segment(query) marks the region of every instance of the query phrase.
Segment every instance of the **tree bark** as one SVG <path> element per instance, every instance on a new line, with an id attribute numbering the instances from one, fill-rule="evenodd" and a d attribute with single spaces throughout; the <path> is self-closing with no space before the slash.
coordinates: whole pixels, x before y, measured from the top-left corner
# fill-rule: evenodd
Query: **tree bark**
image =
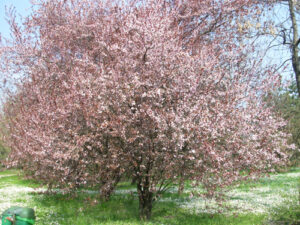
<path id="1" fill-rule="evenodd" d="M 137 184 L 138 195 L 139 199 L 139 215 L 141 220 L 149 220 L 151 217 L 152 210 L 153 204 L 153 192 L 150 191 L 150 188 L 148 180 L 150 178 L 146 178 L 146 182 L 142 182 L 139 180 Z"/>
<path id="2" fill-rule="evenodd" d="M 292 50 L 292 62 L 293 68 L 295 75 L 297 87 L 298 95 L 299 99 L 300 97 L 300 70 L 299 53 L 298 49 L 299 41 L 298 28 L 295 13 L 295 8 L 294 1 L 292 0 L 290 0 L 288 1 L 289 5 L 289 10 L 292 24 L 293 36 L 293 41 L 291 46 Z"/>
<path id="3" fill-rule="evenodd" d="M 114 176 L 115 179 L 113 179 L 110 181 L 108 181 L 102 184 L 102 190 L 100 191 L 101 195 L 101 197 L 104 201 L 108 201 L 109 200 L 111 195 L 115 189 L 121 178 L 121 176 L 120 175 L 116 173 Z"/>
<path id="4" fill-rule="evenodd" d="M 184 189 L 184 181 L 185 181 L 183 176 L 183 174 L 180 178 L 178 186 L 178 195 L 181 195 L 183 193 Z"/>
<path id="5" fill-rule="evenodd" d="M 132 185 L 136 184 L 137 177 L 133 177 L 131 181 L 131 185 Z"/>

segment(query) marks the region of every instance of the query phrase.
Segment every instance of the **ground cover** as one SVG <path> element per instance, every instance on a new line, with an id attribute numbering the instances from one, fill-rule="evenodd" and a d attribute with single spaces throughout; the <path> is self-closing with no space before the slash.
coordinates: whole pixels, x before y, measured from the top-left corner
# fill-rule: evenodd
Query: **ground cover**
<path id="1" fill-rule="evenodd" d="M 165 193 L 162 197 L 154 206 L 152 220 L 148 222 L 140 222 L 138 214 L 138 202 L 135 187 L 128 182 L 121 182 L 116 192 L 108 202 L 100 202 L 97 191 L 93 190 L 82 190 L 75 194 L 67 194 L 60 190 L 56 190 L 52 193 L 47 193 L 45 188 L 40 186 L 38 183 L 25 179 L 20 171 L 14 170 L 4 171 L 0 172 L 0 213 L 11 206 L 15 205 L 35 208 L 37 219 L 36 224 L 46 225 L 53 224 L 62 225 L 107 224 L 111 225 L 126 224 L 130 225 L 139 224 L 171 224 L 177 225 L 186 224 L 190 225 L 195 224 L 267 224 L 272 220 L 272 216 L 288 204 L 298 198 L 298 191 L 297 187 L 300 176 L 300 168 L 294 168 L 288 172 L 276 174 L 272 174 L 268 177 L 262 178 L 255 182 L 242 183 L 226 193 L 229 200 L 225 203 L 226 208 L 222 207 L 222 213 L 218 213 L 221 209 L 215 201 L 205 199 L 200 197 L 194 198 L 189 198 L 192 191 L 188 184 L 183 194 L 178 196 L 176 186 Z"/>

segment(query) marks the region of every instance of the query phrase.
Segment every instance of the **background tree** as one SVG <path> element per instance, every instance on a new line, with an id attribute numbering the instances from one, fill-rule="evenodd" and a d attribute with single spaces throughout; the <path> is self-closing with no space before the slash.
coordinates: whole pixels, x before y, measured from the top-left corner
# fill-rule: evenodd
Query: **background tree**
<path id="1" fill-rule="evenodd" d="M 292 134 L 289 140 L 290 143 L 294 143 L 299 150 L 300 146 L 300 102 L 298 96 L 298 92 L 296 82 L 292 82 L 288 88 L 284 89 L 282 88 L 271 97 L 267 100 L 273 104 L 277 111 L 284 119 L 288 121 L 288 125 L 285 128 L 287 132 Z M 300 157 L 299 151 L 293 151 L 291 155 L 291 161 L 292 165 L 299 165 L 299 155 Z"/>
<path id="2" fill-rule="evenodd" d="M 0 145 L 0 167 L 2 167 L 4 165 L 2 161 L 5 160 L 6 157 L 8 156 L 9 150 L 1 140 Z"/>
<path id="3" fill-rule="evenodd" d="M 248 15 L 252 9 L 254 1 L 239 0 L 231 1 L 189 1 L 185 3 L 174 1 L 128 1 L 124 4 L 107 1 L 52 0 L 48 1 L 37 1 L 33 14 L 24 21 L 23 27 L 18 27 L 12 12 L 10 17 L 13 39 L 2 44 L 0 68 L 8 81 L 17 78 L 14 92 L 8 93 L 11 99 L 10 107 L 4 107 L 4 112 L 9 118 L 7 142 L 11 150 L 12 165 L 22 165 L 25 171 L 32 172 L 34 176 L 48 184 L 50 188 L 56 186 L 71 188 L 82 186 L 99 186 L 101 194 L 108 199 L 121 177 L 127 175 L 136 180 L 139 202 L 140 218 L 150 219 L 153 201 L 166 189 L 184 177 L 205 188 L 208 196 L 216 196 L 218 189 L 229 185 L 239 180 L 257 176 L 277 165 L 283 165 L 287 157 L 283 150 L 288 147 L 285 139 L 289 136 L 280 130 L 286 123 L 274 113 L 263 100 L 264 96 L 280 84 L 280 77 L 275 74 L 272 67 L 261 68 L 262 58 L 252 58 L 256 46 L 238 41 L 236 21 Z M 248 176 L 241 175 L 244 170 L 250 171 Z"/>
<path id="4" fill-rule="evenodd" d="M 0 111 L 0 167 L 3 167 L 6 159 L 9 154 L 10 150 L 6 143 L 5 142 L 5 137 L 8 137 L 9 135 L 7 127 L 9 123 L 7 120 L 9 118 L 7 118 L 5 113 Z M 9 101 L 8 100 L 6 104 L 8 104 Z"/>
<path id="5" fill-rule="evenodd" d="M 295 74 L 295 78 L 298 92 L 298 96 L 300 99 L 300 69 L 299 50 L 299 45 L 300 41 L 298 31 L 298 25 L 296 15 L 296 7 L 300 5 L 299 4 L 298 1 L 290 0 L 288 2 L 289 8 L 289 12 L 292 24 L 291 31 L 292 29 L 292 37 L 293 37 L 291 41 L 290 46 L 292 54 L 292 61 L 293 69 Z"/>
<path id="6" fill-rule="evenodd" d="M 250 18 L 241 22 L 240 29 L 243 33 L 248 33 L 248 38 L 254 39 L 257 41 L 263 42 L 263 45 L 268 42 L 267 53 L 269 57 L 268 61 L 274 60 L 277 61 L 278 67 L 277 69 L 283 72 L 293 74 L 293 79 L 295 82 L 297 88 L 298 98 L 300 95 L 300 72 L 299 49 L 300 38 L 299 37 L 299 16 L 300 2 L 297 0 L 275 0 L 273 1 L 264 1 L 266 4 L 258 10 L 258 16 Z M 274 54 L 274 52 L 278 52 L 278 54 Z"/>

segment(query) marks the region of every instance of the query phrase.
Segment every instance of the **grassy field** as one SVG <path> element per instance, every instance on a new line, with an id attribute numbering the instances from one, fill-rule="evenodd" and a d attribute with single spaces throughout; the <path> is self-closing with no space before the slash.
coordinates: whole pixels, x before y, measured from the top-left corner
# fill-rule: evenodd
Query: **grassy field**
<path id="1" fill-rule="evenodd" d="M 228 200 L 226 203 L 226 209 L 222 208 L 222 213 L 218 213 L 221 209 L 214 201 L 201 198 L 189 198 L 191 190 L 187 185 L 184 194 L 178 197 L 176 187 L 165 193 L 159 201 L 154 205 L 152 220 L 148 222 L 141 222 L 138 218 L 138 202 L 135 187 L 126 182 L 121 183 L 109 202 L 100 202 L 97 191 L 90 190 L 83 190 L 79 192 L 75 196 L 68 194 L 64 194 L 61 190 L 57 190 L 53 193 L 46 193 L 46 189 L 31 181 L 25 180 L 20 171 L 12 170 L 0 172 L 0 214 L 6 209 L 14 205 L 34 208 L 37 216 L 36 225 L 94 225 L 98 224 L 119 225 L 149 224 L 153 225 L 164 224 L 176 225 L 211 224 L 284 224 L 282 221 L 293 217 L 295 221 L 300 218 L 300 208 L 297 204 L 298 196 L 298 191 L 297 187 L 300 176 L 300 168 L 295 168 L 285 173 L 273 174 L 269 177 L 263 178 L 256 182 L 239 184 L 240 185 L 227 192 Z"/>

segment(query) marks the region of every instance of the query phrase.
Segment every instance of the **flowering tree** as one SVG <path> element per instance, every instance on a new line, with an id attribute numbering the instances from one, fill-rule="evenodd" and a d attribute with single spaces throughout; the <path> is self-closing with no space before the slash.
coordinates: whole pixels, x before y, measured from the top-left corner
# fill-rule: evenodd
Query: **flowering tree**
<path id="1" fill-rule="evenodd" d="M 122 176 L 126 175 L 136 180 L 141 218 L 150 218 L 153 200 L 174 182 L 190 179 L 205 187 L 208 195 L 215 195 L 217 187 L 223 187 L 270 169 L 273 165 L 283 163 L 286 157 L 281 148 L 286 148 L 285 135 L 279 130 L 285 123 L 275 116 L 262 100 L 263 96 L 279 84 L 279 78 L 272 73 L 272 68 L 260 68 L 261 60 L 251 58 L 253 49 L 239 41 L 235 33 L 234 20 L 249 13 L 253 2 L 245 0 L 225 1 L 189 1 L 182 3 L 175 1 L 128 1 L 124 4 L 100 1 L 52 0 L 48 1 L 37 1 L 34 13 L 26 19 L 22 27 L 18 27 L 12 13 L 10 23 L 14 39 L 9 43 L 3 43 L 1 49 L 1 69 L 7 81 L 18 77 L 12 98 L 4 109 L 10 117 L 8 129 L 10 134 L 6 141 L 10 144 L 12 164 L 18 164 L 51 187 L 55 185 L 72 188 L 84 185 L 99 185 L 103 196 L 108 198 Z M 246 170 L 250 172 L 248 177 L 242 176 L 240 172 Z"/>

